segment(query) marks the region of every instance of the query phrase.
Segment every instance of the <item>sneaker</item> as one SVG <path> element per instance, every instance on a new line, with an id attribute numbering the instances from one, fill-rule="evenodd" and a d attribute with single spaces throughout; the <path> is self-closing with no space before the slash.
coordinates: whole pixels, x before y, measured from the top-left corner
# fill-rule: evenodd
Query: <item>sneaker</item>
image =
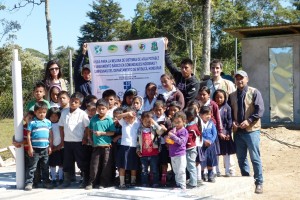
<path id="1" fill-rule="evenodd" d="M 43 183 L 43 187 L 49 189 L 53 189 L 53 187 L 54 187 L 50 181 L 48 182 Z"/>
<path id="2" fill-rule="evenodd" d="M 93 189 L 93 185 L 92 184 L 88 184 L 85 188 L 87 190 L 92 190 Z"/>
<path id="3" fill-rule="evenodd" d="M 215 176 L 212 176 L 208 178 L 208 182 L 215 183 Z"/>
<path id="4" fill-rule="evenodd" d="M 120 186 L 119 184 L 118 189 L 122 190 L 126 190 L 127 188 L 125 184 L 121 185 Z"/>
<path id="5" fill-rule="evenodd" d="M 202 175 L 202 180 L 206 182 L 208 181 L 208 174 L 206 173 Z"/>
<path id="6" fill-rule="evenodd" d="M 217 172 L 216 176 L 219 177 L 221 177 L 221 173 L 219 172 Z"/>
<path id="7" fill-rule="evenodd" d="M 197 187 L 199 187 L 203 185 L 203 180 L 197 180 Z"/>
<path id="8" fill-rule="evenodd" d="M 24 189 L 26 191 L 31 191 L 32 189 L 33 184 L 31 183 L 27 183 Z"/>
<path id="9" fill-rule="evenodd" d="M 57 187 L 57 183 L 56 180 L 52 180 L 51 183 L 53 187 Z"/>
<path id="10" fill-rule="evenodd" d="M 231 174 L 230 173 L 226 173 L 225 176 L 226 177 L 231 177 Z"/>
<path id="11" fill-rule="evenodd" d="M 58 185 L 62 185 L 63 184 L 63 180 L 61 178 L 58 182 Z"/>
<path id="12" fill-rule="evenodd" d="M 153 183 L 152 188 L 159 188 L 159 184 L 154 184 Z"/>
<path id="13" fill-rule="evenodd" d="M 189 184 L 187 184 L 186 187 L 186 189 L 193 189 L 197 187 L 198 186 L 193 186 Z"/>
<path id="14" fill-rule="evenodd" d="M 135 187 L 136 185 L 136 183 L 134 182 L 132 183 L 130 183 L 130 187 Z"/>
<path id="15" fill-rule="evenodd" d="M 255 192 L 257 194 L 262 194 L 263 192 L 263 186 L 261 185 L 256 185 Z"/>
<path id="16" fill-rule="evenodd" d="M 96 188 L 100 189 L 104 189 L 105 187 L 101 185 L 100 185 Z"/>
<path id="17" fill-rule="evenodd" d="M 149 185 L 147 184 L 142 184 L 141 187 L 149 187 Z"/>

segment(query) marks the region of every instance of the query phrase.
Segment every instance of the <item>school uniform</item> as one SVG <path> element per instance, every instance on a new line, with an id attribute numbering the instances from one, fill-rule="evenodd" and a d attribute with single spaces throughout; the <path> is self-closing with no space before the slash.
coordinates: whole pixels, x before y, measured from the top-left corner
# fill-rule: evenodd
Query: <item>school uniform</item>
<path id="1" fill-rule="evenodd" d="M 128 124 L 124 119 L 120 119 L 122 120 L 119 120 L 119 123 L 122 127 L 122 132 L 121 145 L 119 149 L 116 164 L 118 168 L 122 168 L 126 170 L 137 170 L 138 168 L 138 157 L 136 153 L 137 139 L 137 131 L 140 125 L 140 123 L 137 118 L 132 124 Z"/>

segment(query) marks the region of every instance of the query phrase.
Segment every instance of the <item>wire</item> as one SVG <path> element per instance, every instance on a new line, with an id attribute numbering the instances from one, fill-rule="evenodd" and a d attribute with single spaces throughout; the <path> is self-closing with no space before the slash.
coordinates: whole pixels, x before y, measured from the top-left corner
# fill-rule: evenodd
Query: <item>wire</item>
<path id="1" fill-rule="evenodd" d="M 291 147 L 296 148 L 300 148 L 300 146 L 298 145 L 291 144 L 277 139 L 273 137 L 266 132 L 265 131 L 261 131 L 261 133 L 262 133 L 269 139 L 273 141 L 275 141 L 281 144 L 288 146 L 289 148 L 293 148 Z"/>

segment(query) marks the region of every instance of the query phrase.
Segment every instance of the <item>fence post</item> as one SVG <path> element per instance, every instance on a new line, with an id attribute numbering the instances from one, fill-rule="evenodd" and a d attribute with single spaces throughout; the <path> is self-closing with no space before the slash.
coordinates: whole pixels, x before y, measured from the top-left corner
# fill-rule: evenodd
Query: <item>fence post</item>
<path id="1" fill-rule="evenodd" d="M 69 70 L 70 84 L 70 95 L 73 94 L 74 91 L 73 86 L 73 77 L 72 62 L 72 51 L 70 48 L 69 53 Z"/>
<path id="2" fill-rule="evenodd" d="M 21 63 L 18 57 L 18 49 L 14 49 L 13 52 L 12 72 L 13 94 L 14 116 L 14 125 L 15 139 L 17 142 L 21 142 L 24 138 L 23 133 L 23 108 L 22 87 L 21 65 Z M 25 175 L 24 152 L 24 148 L 16 148 L 16 181 L 17 189 L 23 189 L 24 187 Z"/>

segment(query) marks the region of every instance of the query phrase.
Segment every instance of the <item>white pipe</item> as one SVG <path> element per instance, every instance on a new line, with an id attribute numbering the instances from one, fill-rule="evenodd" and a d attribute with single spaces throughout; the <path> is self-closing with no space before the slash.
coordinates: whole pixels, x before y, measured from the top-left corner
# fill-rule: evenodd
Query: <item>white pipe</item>
<path id="1" fill-rule="evenodd" d="M 14 48 L 13 52 L 12 73 L 13 93 L 14 115 L 14 123 L 15 139 L 17 142 L 21 142 L 24 138 L 23 133 L 23 108 L 22 87 L 21 65 L 21 63 L 18 58 L 18 50 Z M 25 178 L 25 171 L 24 152 L 24 148 L 16 148 L 16 181 L 17 189 L 22 189 L 24 188 Z"/>
<path id="2" fill-rule="evenodd" d="M 70 94 L 73 94 L 73 79 L 72 64 L 72 51 L 70 48 L 69 53 L 69 70 L 70 84 Z"/>

